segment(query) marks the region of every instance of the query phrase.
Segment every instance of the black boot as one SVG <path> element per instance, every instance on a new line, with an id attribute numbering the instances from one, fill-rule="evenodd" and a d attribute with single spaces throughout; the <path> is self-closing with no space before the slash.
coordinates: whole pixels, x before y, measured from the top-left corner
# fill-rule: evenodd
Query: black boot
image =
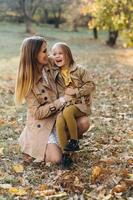
<path id="1" fill-rule="evenodd" d="M 79 148 L 78 140 L 70 139 L 72 140 L 69 140 L 68 144 L 65 146 L 64 151 L 77 151 L 81 148 Z"/>
<path id="2" fill-rule="evenodd" d="M 72 165 L 73 162 L 69 154 L 63 154 L 62 157 L 61 164 L 61 168 L 64 169 L 70 169 Z"/>

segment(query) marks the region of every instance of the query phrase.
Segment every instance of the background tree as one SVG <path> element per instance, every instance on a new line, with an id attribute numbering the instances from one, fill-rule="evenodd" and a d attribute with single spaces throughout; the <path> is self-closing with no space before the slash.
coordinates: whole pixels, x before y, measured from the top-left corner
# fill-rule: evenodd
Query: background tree
<path id="1" fill-rule="evenodd" d="M 72 29 L 71 30 L 76 32 L 78 31 L 78 27 L 82 19 L 82 13 L 80 11 L 80 5 L 81 1 L 79 0 L 75 0 L 71 2 L 68 7 L 65 13 L 66 14 L 66 18 L 68 26 Z"/>
<path id="2" fill-rule="evenodd" d="M 31 33 L 33 33 L 34 32 L 32 26 L 32 22 L 36 23 L 37 22 L 34 18 L 35 15 L 38 8 L 39 8 L 41 1 L 37 0 L 11 0 L 13 1 L 7 0 L 2 0 L 0 1 L 1 5 L 1 11 L 2 9 L 1 15 L 2 19 L 7 20 L 11 22 L 11 21 L 18 22 L 25 22 L 26 26 L 26 32 Z"/>
<path id="3" fill-rule="evenodd" d="M 32 24 L 32 22 L 37 22 L 34 20 L 34 16 L 37 10 L 40 5 L 41 1 L 37 0 L 19 0 L 19 4 L 21 9 L 23 13 L 24 18 L 26 25 L 26 32 L 29 33 L 33 33 Z"/>
<path id="4" fill-rule="evenodd" d="M 94 39 L 97 39 L 98 37 L 98 32 L 97 25 L 95 21 L 95 17 L 94 14 L 96 10 L 94 6 L 94 1 L 92 0 L 81 0 L 82 4 L 81 2 L 81 13 L 85 16 L 89 15 L 88 16 L 88 22 L 87 24 L 89 29 L 92 29 L 93 33 Z"/>
<path id="5" fill-rule="evenodd" d="M 63 23 L 65 20 L 64 14 L 64 10 L 67 9 L 67 5 L 69 4 L 69 0 L 43 0 L 41 1 L 42 3 L 44 14 L 44 22 L 52 24 L 54 24 L 55 28 L 59 28 L 61 23 Z"/>
<path id="6" fill-rule="evenodd" d="M 82 0 L 83 4 L 84 4 L 83 9 L 84 13 L 91 13 L 93 17 L 93 24 L 99 28 L 100 29 L 105 29 L 109 31 L 109 37 L 106 43 L 112 46 L 116 43 L 116 41 L 119 32 L 122 36 L 124 41 L 124 45 L 127 46 L 133 46 L 133 0 L 86 0 Z"/>

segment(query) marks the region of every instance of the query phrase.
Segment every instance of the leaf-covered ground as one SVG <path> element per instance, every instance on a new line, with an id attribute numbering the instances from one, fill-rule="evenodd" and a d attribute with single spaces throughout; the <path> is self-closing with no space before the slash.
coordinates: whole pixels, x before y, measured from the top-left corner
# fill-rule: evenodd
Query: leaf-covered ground
<path id="1" fill-rule="evenodd" d="M 131 49 L 126 50 L 121 48 L 111 49 L 101 44 L 101 42 L 92 42 L 91 39 L 89 45 L 94 46 L 87 51 L 83 50 L 84 54 L 81 54 L 80 62 L 84 64 L 90 70 L 97 88 L 93 100 L 92 114 L 90 118 L 91 122 L 91 127 L 80 142 L 81 151 L 72 155 L 75 164 L 71 170 L 62 171 L 58 165 L 45 164 L 43 163 L 39 164 L 32 163 L 27 166 L 22 163 L 22 157 L 17 140 L 24 126 L 26 115 L 26 107 L 16 108 L 13 101 L 14 89 L 14 85 L 15 73 L 1 75 L 0 88 L 0 200 L 21 199 L 69 199 L 108 200 L 133 200 L 133 167 L 133 93 L 133 50 Z M 73 47 L 74 52 L 77 57 L 79 56 L 74 49 L 74 45 Z M 86 40 L 81 42 L 86 44 Z"/>

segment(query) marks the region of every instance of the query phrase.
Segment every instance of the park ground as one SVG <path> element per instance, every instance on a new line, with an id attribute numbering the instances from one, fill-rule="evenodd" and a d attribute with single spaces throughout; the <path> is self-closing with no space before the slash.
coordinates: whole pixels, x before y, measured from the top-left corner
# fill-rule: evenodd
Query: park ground
<path id="1" fill-rule="evenodd" d="M 35 28 L 36 34 L 45 36 L 48 42 L 49 49 L 52 44 L 56 42 L 61 41 L 68 43 L 71 48 L 76 61 L 84 67 L 88 68 L 96 85 L 96 91 L 93 98 L 92 113 L 90 118 L 91 124 L 90 129 L 84 135 L 83 139 L 80 141 L 81 151 L 72 155 L 75 164 L 72 170 L 61 171 L 59 166 L 49 164 L 51 163 L 37 165 L 32 163 L 26 167 L 22 162 L 22 157 L 17 140 L 25 124 L 26 112 L 26 106 L 16 107 L 14 103 L 14 86 L 16 75 L 17 66 L 19 61 L 19 51 L 20 45 L 23 39 L 28 36 L 25 32 L 25 25 L 20 25 L 0 23 L 0 200 L 25 199 L 72 199 L 105 200 L 133 200 L 132 194 L 133 192 L 133 173 L 132 169 L 133 165 L 133 78 L 133 49 L 126 49 L 122 47 L 120 38 L 116 47 L 112 48 L 106 46 L 105 42 L 107 34 L 103 33 L 99 33 L 99 39 L 93 40 L 91 33 L 86 30 L 81 30 L 75 33 L 56 29 L 46 26 L 40 26 Z"/>

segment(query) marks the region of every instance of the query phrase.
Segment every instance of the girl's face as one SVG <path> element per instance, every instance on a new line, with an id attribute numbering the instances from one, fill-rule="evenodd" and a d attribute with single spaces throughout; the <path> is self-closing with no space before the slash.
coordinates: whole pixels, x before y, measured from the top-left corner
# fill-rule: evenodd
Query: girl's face
<path id="1" fill-rule="evenodd" d="M 38 54 L 37 58 L 38 62 L 40 65 L 44 65 L 48 63 L 48 59 L 47 50 L 47 45 L 44 41 L 43 43 Z"/>
<path id="2" fill-rule="evenodd" d="M 59 45 L 58 47 L 54 47 L 52 50 L 52 55 L 55 63 L 58 67 L 62 67 L 66 65 L 66 56 L 64 51 L 63 50 Z"/>

